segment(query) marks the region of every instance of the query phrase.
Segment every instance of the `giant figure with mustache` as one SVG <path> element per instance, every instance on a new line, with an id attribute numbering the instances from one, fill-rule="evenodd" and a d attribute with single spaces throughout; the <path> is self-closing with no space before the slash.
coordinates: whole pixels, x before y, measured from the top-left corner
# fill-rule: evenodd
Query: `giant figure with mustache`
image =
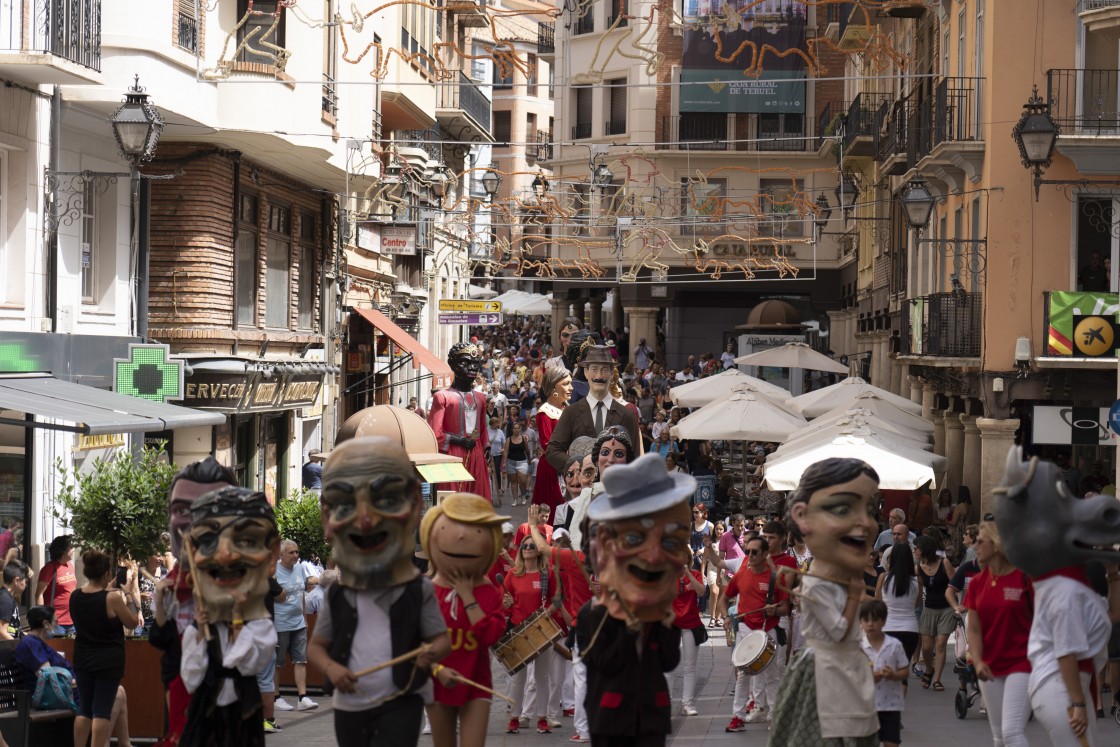
<path id="1" fill-rule="evenodd" d="M 205 494 L 192 504 L 189 540 L 186 547 L 199 600 L 195 607 L 195 620 L 182 636 L 181 676 L 186 690 L 192 695 L 180 744 L 189 747 L 264 747 L 262 700 L 255 675 L 271 660 L 278 638 L 265 604 L 271 572 L 278 558 L 280 540 L 272 507 L 263 493 L 244 488 L 228 486 Z"/>
<path id="2" fill-rule="evenodd" d="M 321 510 L 325 536 L 333 545 L 332 557 L 340 572 L 340 581 L 329 588 L 308 648 L 308 660 L 326 674 L 335 689 L 333 701 L 336 740 L 341 747 L 373 747 L 377 745 L 415 745 L 419 737 L 423 707 L 432 700 L 431 667 L 450 652 L 451 646 L 431 581 L 420 574 L 412 562 L 422 502 L 420 476 L 400 443 L 380 436 L 349 439 L 334 449 L 324 467 Z M 413 651 L 419 654 L 375 673 L 366 670 Z"/>
<path id="3" fill-rule="evenodd" d="M 630 436 L 630 443 L 636 446 L 640 444 L 637 419 L 624 403 L 610 395 L 610 384 L 616 364 L 607 347 L 600 345 L 586 345 L 578 362 L 587 379 L 589 391 L 587 396 L 564 409 L 550 438 L 546 452 L 546 460 L 559 473 L 563 472 L 569 446 L 577 438 L 583 436 L 598 438 L 602 430 L 611 426 L 623 426 Z"/>

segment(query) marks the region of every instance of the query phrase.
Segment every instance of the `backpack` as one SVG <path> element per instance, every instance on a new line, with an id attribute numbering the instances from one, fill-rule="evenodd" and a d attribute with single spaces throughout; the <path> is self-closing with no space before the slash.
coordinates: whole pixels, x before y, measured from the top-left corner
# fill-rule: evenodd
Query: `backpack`
<path id="1" fill-rule="evenodd" d="M 37 710 L 70 710 L 75 713 L 79 712 L 71 685 L 72 674 L 65 667 L 45 666 L 38 669 L 36 686 L 32 696 L 32 707 Z"/>

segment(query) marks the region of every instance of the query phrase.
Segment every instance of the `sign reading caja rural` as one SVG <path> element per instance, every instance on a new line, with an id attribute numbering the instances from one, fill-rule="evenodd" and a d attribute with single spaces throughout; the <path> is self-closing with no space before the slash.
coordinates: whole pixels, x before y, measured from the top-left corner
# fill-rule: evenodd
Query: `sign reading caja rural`
<path id="1" fill-rule="evenodd" d="M 447 299 L 439 299 L 439 311 L 444 312 L 450 312 L 499 313 L 502 309 L 502 303 L 497 301 L 473 300 Z"/>

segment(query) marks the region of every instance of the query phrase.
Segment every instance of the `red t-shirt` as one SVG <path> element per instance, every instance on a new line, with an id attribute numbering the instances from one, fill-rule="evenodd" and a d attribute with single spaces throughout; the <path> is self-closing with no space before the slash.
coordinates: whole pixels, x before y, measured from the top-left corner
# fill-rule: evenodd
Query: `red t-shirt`
<path id="1" fill-rule="evenodd" d="M 781 552 L 783 553 L 771 555 L 771 558 L 775 566 L 783 566 L 798 569 L 798 565 L 795 559 L 787 552 Z M 783 582 L 788 586 L 791 577 L 786 577 L 788 578 Z"/>
<path id="2" fill-rule="evenodd" d="M 70 597 L 77 585 L 73 563 L 62 565 L 53 560 L 44 565 L 39 574 L 38 581 L 46 586 L 44 593 L 44 604 L 53 607 L 56 612 L 59 625 L 73 625 L 70 613 Z"/>
<path id="3" fill-rule="evenodd" d="M 686 579 L 682 577 L 678 584 L 678 596 L 673 600 L 674 626 L 683 630 L 690 630 L 702 625 L 696 593 L 689 585 Z M 703 578 L 698 570 L 690 570 L 697 581 L 703 584 Z"/>
<path id="4" fill-rule="evenodd" d="M 514 601 L 513 606 L 507 610 L 510 624 L 516 626 L 523 622 L 535 612 L 542 607 L 541 572 L 526 572 L 518 577 L 512 572 L 506 575 L 503 582 L 504 589 L 512 595 Z M 553 590 L 549 589 L 548 595 L 552 596 Z"/>
<path id="5" fill-rule="evenodd" d="M 743 564 L 729 582 L 725 590 L 726 598 L 731 599 L 739 598 L 738 611 L 740 613 L 758 610 L 766 605 L 766 599 L 770 584 L 770 570 L 767 566 L 761 573 L 754 573 L 747 564 Z M 778 626 L 780 618 L 776 616 L 766 617 L 762 611 L 756 611 L 744 618 L 743 622 L 752 630 L 770 630 Z M 776 605 L 788 600 L 788 593 L 778 585 L 775 578 L 775 589 L 772 603 Z"/>
<path id="6" fill-rule="evenodd" d="M 531 536 L 531 531 L 527 522 L 521 524 L 516 530 L 512 547 L 515 549 L 519 547 L 523 540 Z M 538 530 L 548 544 L 552 545 L 552 540 L 553 526 L 546 524 L 538 524 Z"/>
<path id="7" fill-rule="evenodd" d="M 503 636 L 506 626 L 506 618 L 502 603 L 502 591 L 488 582 L 474 587 L 474 595 L 484 616 L 477 624 L 472 625 L 462 602 L 451 588 L 434 585 L 435 594 L 442 615 L 447 625 L 452 650 L 440 663 L 460 673 L 467 678 L 487 687 L 492 685 L 489 648 Z M 489 693 L 461 683 L 452 688 L 444 688 L 434 677 L 434 701 L 449 706 L 460 706 L 471 700 L 492 698 Z"/>
<path id="8" fill-rule="evenodd" d="M 557 570 L 562 586 L 562 605 L 574 623 L 576 617 L 581 607 L 593 596 L 588 579 L 583 568 L 585 557 L 583 553 L 567 549 L 552 547 L 551 552 L 551 558 L 553 565 Z"/>
<path id="9" fill-rule="evenodd" d="M 1013 673 L 1030 673 L 1031 665 L 1027 657 L 1027 647 L 1033 616 L 1033 588 L 1029 578 L 1023 573 L 1015 570 L 1002 576 L 993 576 L 986 568 L 970 580 L 962 605 L 978 614 L 981 623 L 984 658 L 997 678 Z"/>

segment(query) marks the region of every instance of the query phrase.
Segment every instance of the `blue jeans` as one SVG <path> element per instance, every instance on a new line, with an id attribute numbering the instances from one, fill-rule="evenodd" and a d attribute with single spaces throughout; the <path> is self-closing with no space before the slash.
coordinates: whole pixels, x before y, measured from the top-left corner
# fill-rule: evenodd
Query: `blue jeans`
<path id="1" fill-rule="evenodd" d="M 69 635 L 76 635 L 76 628 L 73 624 L 69 625 L 65 625 L 59 624 L 55 629 L 53 633 L 54 637 L 59 637 Z"/>

